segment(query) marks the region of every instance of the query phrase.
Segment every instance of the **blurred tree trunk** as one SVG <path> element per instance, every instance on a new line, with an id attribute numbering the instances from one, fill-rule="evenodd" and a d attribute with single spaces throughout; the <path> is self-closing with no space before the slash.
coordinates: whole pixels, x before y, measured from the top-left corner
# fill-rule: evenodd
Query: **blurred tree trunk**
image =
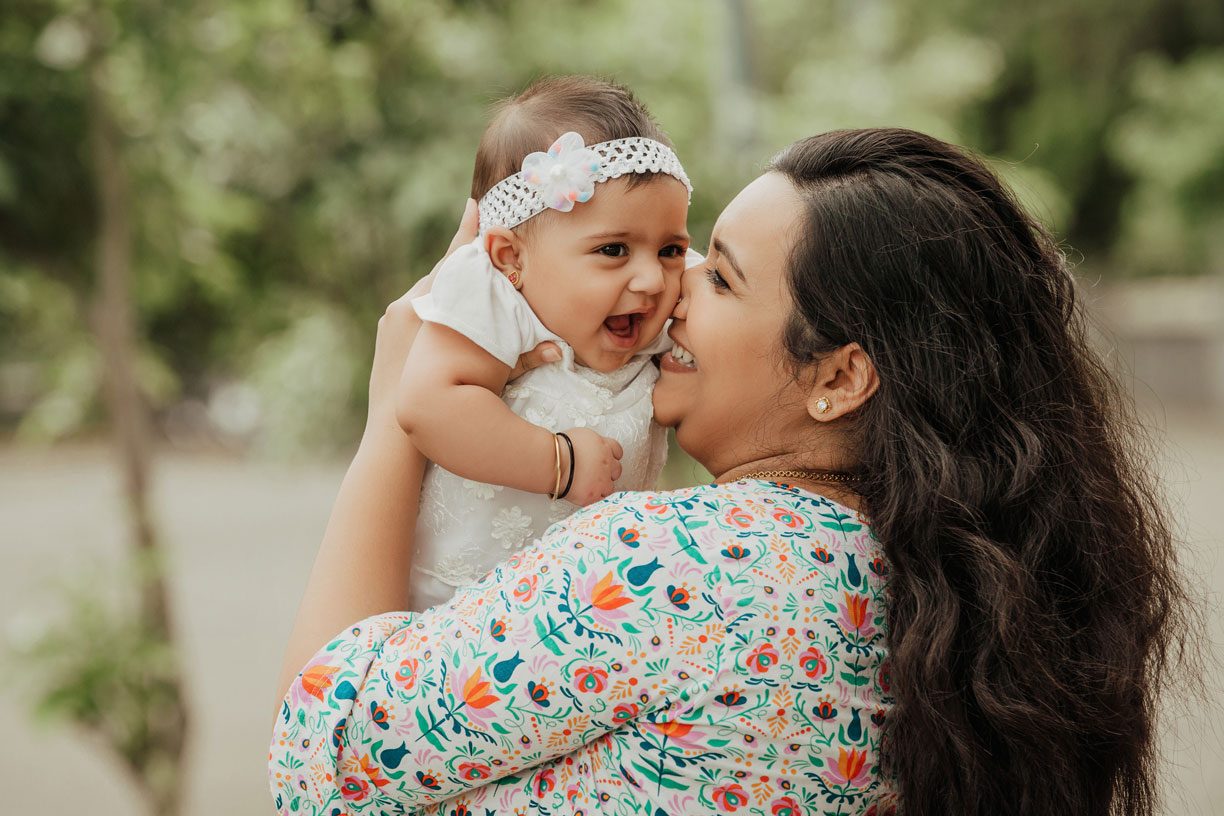
<path id="1" fill-rule="evenodd" d="M 96 296 L 90 313 L 102 358 L 105 398 L 121 470 L 138 578 L 138 626 L 143 635 L 156 643 L 173 644 L 173 635 L 162 555 L 149 507 L 150 463 L 149 421 L 136 374 L 137 343 L 131 292 L 133 230 L 128 179 L 122 156 L 122 137 L 111 111 L 106 83 L 104 55 L 96 45 L 101 35 L 95 26 L 95 48 L 87 67 L 89 132 L 93 178 L 97 198 L 96 267 Z M 187 716 L 179 668 L 176 661 L 167 669 L 133 681 L 148 686 L 138 720 L 119 732 L 102 734 L 132 774 L 155 815 L 172 816 L 179 811 Z"/>

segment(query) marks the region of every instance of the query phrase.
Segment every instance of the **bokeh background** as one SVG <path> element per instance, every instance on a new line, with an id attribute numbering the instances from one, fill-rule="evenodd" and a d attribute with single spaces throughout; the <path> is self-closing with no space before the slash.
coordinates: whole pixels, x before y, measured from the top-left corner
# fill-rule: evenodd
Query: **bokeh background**
<path id="1" fill-rule="evenodd" d="M 326 516 L 365 415 L 365 382 L 377 318 L 436 259 L 456 227 L 489 103 L 545 73 L 596 73 L 630 85 L 670 133 L 696 187 L 689 225 L 699 247 L 722 205 L 787 142 L 832 128 L 896 124 L 930 132 L 985 154 L 1037 215 L 1063 239 L 1098 327 L 1099 344 L 1135 396 L 1153 437 L 1149 455 L 1180 521 L 1187 572 L 1205 602 L 1208 695 L 1171 700 L 1165 738 L 1170 814 L 1224 814 L 1224 728 L 1213 646 L 1224 636 L 1218 597 L 1224 585 L 1224 36 L 1224 6 L 1217 0 L 1031 0 L 1027 2 L 843 0 L 570 0 L 0 0 L 0 615 L 4 641 L 0 687 L 0 771 L 7 813 L 269 814 L 264 769 L 278 662 Z M 669 486 L 695 482 L 705 475 L 678 454 L 665 475 Z"/>

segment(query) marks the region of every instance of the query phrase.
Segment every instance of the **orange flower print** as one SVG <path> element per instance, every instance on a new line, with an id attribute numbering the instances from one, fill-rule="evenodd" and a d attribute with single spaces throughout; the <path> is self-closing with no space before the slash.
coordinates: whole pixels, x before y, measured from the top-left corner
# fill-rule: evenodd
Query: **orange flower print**
<path id="1" fill-rule="evenodd" d="M 591 605 L 603 611 L 612 611 L 632 602 L 632 598 L 623 596 L 624 584 L 613 584 L 613 572 L 609 572 L 597 582 L 593 590 L 591 600 Z"/>
<path id="2" fill-rule="evenodd" d="M 478 709 L 485 708 L 501 699 L 495 695 L 487 694 L 492 684 L 481 679 L 482 669 L 478 666 L 473 673 L 466 681 L 463 686 L 463 699 L 468 707 Z"/>
<path id="3" fill-rule="evenodd" d="M 515 585 L 513 591 L 513 597 L 521 603 L 527 603 L 534 597 L 538 580 L 538 576 L 534 574 L 522 577 Z"/>
<path id="4" fill-rule="evenodd" d="M 782 506 L 774 509 L 772 515 L 775 520 L 793 529 L 801 529 L 807 525 L 807 519 L 800 515 L 792 508 Z"/>
<path id="5" fill-rule="evenodd" d="M 416 687 L 420 665 L 418 660 L 414 658 L 409 658 L 402 661 L 396 669 L 393 680 L 396 685 L 405 692 L 411 692 Z"/>
<path id="6" fill-rule="evenodd" d="M 390 779 L 382 773 L 382 769 L 373 764 L 370 756 L 363 754 L 358 759 L 359 766 L 373 784 L 379 787 L 389 784 Z"/>
<path id="7" fill-rule="evenodd" d="M 294 696 L 304 699 L 307 695 L 320 702 L 325 702 L 325 694 L 331 687 L 333 683 L 333 677 L 340 669 L 336 666 L 315 664 L 307 667 L 301 674 L 300 681 L 295 688 L 295 692 L 300 689 L 300 693 Z"/>
<path id="8" fill-rule="evenodd" d="M 588 692 L 602 692 L 606 686 L 608 676 L 606 670 L 591 666 L 579 667 L 575 672 L 575 687 L 581 691 Z"/>
<path id="9" fill-rule="evenodd" d="M 675 721 L 650 723 L 650 727 L 656 731 L 670 744 L 682 748 L 702 748 L 701 732 L 692 733 L 694 728 L 692 724 Z"/>
<path id="10" fill-rule="evenodd" d="M 670 739 L 677 740 L 684 738 L 694 727 L 690 724 L 682 723 L 675 721 L 667 721 L 654 724 L 655 729 Z"/>
<path id="11" fill-rule="evenodd" d="M 469 781 L 489 779 L 491 775 L 491 770 L 489 766 L 483 763 L 477 762 L 464 762 L 459 764 L 458 768 L 459 776 L 463 779 Z"/>
<path id="12" fill-rule="evenodd" d="M 870 769 L 866 762 L 867 756 L 867 750 L 850 749 L 848 752 L 845 748 L 838 747 L 839 756 L 835 767 L 830 767 L 823 775 L 826 781 L 833 785 L 841 787 L 858 787 L 864 783 Z"/>

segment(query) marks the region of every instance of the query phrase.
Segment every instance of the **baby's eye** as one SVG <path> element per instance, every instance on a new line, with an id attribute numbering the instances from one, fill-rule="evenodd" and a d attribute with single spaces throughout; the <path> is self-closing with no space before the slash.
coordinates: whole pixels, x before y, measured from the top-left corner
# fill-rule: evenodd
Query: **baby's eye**
<path id="1" fill-rule="evenodd" d="M 628 246 L 622 243 L 615 243 L 606 245 L 599 247 L 596 251 L 609 257 L 625 257 L 628 253 Z"/>
<path id="2" fill-rule="evenodd" d="M 686 253 L 685 248 L 673 244 L 662 249 L 659 253 L 661 257 L 670 258 L 683 257 Z"/>

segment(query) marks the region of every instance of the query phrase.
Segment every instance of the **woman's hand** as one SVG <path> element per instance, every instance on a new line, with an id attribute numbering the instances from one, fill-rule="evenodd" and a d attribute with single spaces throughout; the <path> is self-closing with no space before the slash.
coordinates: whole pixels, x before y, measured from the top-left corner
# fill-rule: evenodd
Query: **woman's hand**
<path id="1" fill-rule="evenodd" d="M 383 317 L 378 322 L 374 359 L 370 375 L 368 425 L 395 425 L 395 392 L 411 346 L 422 323 L 411 304 L 411 300 L 429 293 L 436 273 L 444 261 L 459 247 L 474 240 L 478 232 L 478 214 L 475 200 L 469 199 L 458 229 L 446 252 L 429 273 L 418 281 L 402 296 L 388 306 Z"/>

